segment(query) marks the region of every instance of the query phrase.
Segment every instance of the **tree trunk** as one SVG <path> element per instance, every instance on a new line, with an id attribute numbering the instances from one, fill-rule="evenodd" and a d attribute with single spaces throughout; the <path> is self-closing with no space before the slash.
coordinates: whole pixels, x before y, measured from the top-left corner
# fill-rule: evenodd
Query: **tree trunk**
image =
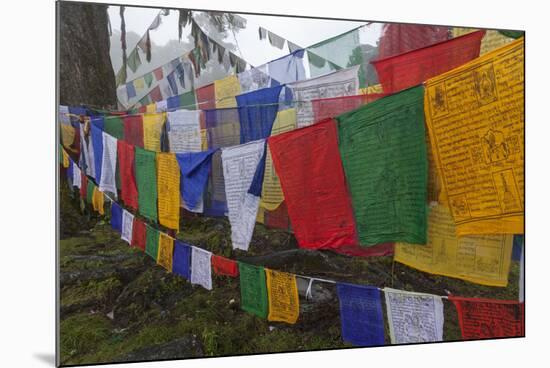
<path id="1" fill-rule="evenodd" d="M 57 2 L 58 15 L 59 79 L 60 99 L 59 103 L 63 105 L 85 105 L 104 108 L 116 108 L 117 103 L 115 77 L 111 62 L 109 51 L 110 47 L 108 14 L 106 5 L 65 2 Z"/>

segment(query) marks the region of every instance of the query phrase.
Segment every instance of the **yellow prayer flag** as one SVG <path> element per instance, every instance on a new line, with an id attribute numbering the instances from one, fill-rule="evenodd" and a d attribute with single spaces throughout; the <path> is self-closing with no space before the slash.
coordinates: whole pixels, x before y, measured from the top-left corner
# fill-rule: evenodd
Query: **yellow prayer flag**
<path id="1" fill-rule="evenodd" d="M 157 180 L 158 202 L 158 211 L 159 223 L 164 226 L 171 229 L 179 230 L 180 200 L 180 169 L 175 154 L 171 153 L 157 153 Z"/>
<path id="2" fill-rule="evenodd" d="M 133 83 L 136 89 L 136 90 L 140 90 L 144 89 L 145 85 L 144 84 L 144 80 L 143 78 L 139 78 L 135 80 L 134 81 Z"/>
<path id="3" fill-rule="evenodd" d="M 63 160 L 62 165 L 63 168 L 68 168 L 70 164 L 69 160 L 69 156 L 67 152 L 63 149 L 62 150 L 62 156 Z"/>
<path id="4" fill-rule="evenodd" d="M 101 215 L 104 215 L 104 197 L 103 193 L 99 190 L 97 186 L 95 186 L 93 190 L 92 199 L 92 205 L 93 209 Z"/>
<path id="5" fill-rule="evenodd" d="M 214 81 L 215 96 L 216 102 L 216 108 L 227 108 L 236 107 L 237 103 L 235 97 L 241 93 L 240 83 L 236 75 L 232 75 L 221 79 Z"/>
<path id="6" fill-rule="evenodd" d="M 299 314 L 299 302 L 297 285 L 295 276 L 292 274 L 265 269 L 269 304 L 269 308 L 268 321 L 279 321 L 293 324 L 297 321 Z"/>
<path id="7" fill-rule="evenodd" d="M 63 124 L 60 125 L 61 131 L 61 142 L 64 147 L 69 147 L 73 144 L 75 136 L 75 130 L 72 126 Z"/>
<path id="8" fill-rule="evenodd" d="M 284 197 L 279 180 L 274 167 L 270 151 L 267 149 L 266 160 L 261 198 L 260 207 L 270 211 L 276 210 L 283 201 Z M 272 128 L 271 136 L 283 133 L 292 130 L 296 128 L 296 109 L 286 109 L 278 112 Z"/>
<path id="9" fill-rule="evenodd" d="M 428 243 L 423 245 L 396 243 L 394 260 L 425 272 L 457 278 L 484 285 L 505 287 L 507 283 L 513 244 L 513 235 L 473 235 L 457 238 L 455 232 L 455 226 L 449 211 L 445 206 L 439 205 L 431 209 L 428 222 Z"/>
<path id="10" fill-rule="evenodd" d="M 153 102 L 153 103 L 146 105 L 146 113 L 156 113 L 157 108 L 156 107 L 156 103 Z"/>
<path id="11" fill-rule="evenodd" d="M 162 130 L 166 115 L 163 111 L 162 113 L 149 113 L 143 114 L 143 131 L 144 149 L 159 152 L 161 151 L 161 141 L 160 141 Z"/>
<path id="12" fill-rule="evenodd" d="M 173 238 L 162 232 L 159 232 L 159 242 L 157 258 L 157 263 L 166 269 L 167 271 L 172 272 L 173 256 L 174 242 Z"/>
<path id="13" fill-rule="evenodd" d="M 256 222 L 263 224 L 265 224 L 265 209 L 259 206 L 256 219 Z"/>
<path id="14" fill-rule="evenodd" d="M 480 49 L 480 56 L 484 55 L 487 53 L 505 45 L 514 41 L 514 39 L 503 35 L 496 30 L 487 30 L 481 42 Z M 478 29 L 472 28 L 464 28 L 456 27 L 452 29 L 452 36 L 457 37 L 473 32 L 478 31 Z"/>
<path id="15" fill-rule="evenodd" d="M 443 191 L 455 222 L 458 236 L 472 234 L 523 234 L 524 204 L 524 42 L 522 38 L 451 71 L 426 81 L 424 109 L 434 157 L 441 181 Z"/>

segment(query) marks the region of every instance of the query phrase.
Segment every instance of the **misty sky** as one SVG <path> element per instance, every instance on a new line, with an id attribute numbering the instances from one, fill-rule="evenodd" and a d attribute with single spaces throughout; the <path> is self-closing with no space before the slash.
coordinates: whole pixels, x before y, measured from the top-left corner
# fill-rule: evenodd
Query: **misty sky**
<path id="1" fill-rule="evenodd" d="M 302 47 L 306 47 L 326 39 L 362 25 L 367 22 L 361 22 L 299 18 L 252 15 L 240 15 L 247 19 L 247 27 L 236 33 L 236 40 L 230 31 L 225 39 L 220 39 L 220 34 L 209 34 L 208 36 L 222 44 L 238 44 L 239 48 L 234 52 L 252 65 L 257 66 L 287 54 L 289 49 L 285 46 L 282 50 L 270 45 L 268 40 L 259 40 L 258 27 L 261 26 Z M 126 7 L 125 14 L 126 31 L 143 35 L 161 9 Z M 155 30 L 150 32 L 151 42 L 160 46 L 164 45 L 171 40 L 178 40 L 178 11 L 172 11 L 169 16 L 163 16 L 161 26 Z M 109 6 L 108 10 L 111 24 L 113 31 L 120 30 L 119 6 Z M 185 39 L 191 28 L 188 24 L 182 38 Z M 135 46 L 135 42 L 127 45 L 128 54 Z M 143 72 L 159 65 L 149 66 L 142 65 Z M 173 57 L 181 56 L 181 50 L 175 50 Z M 141 70 L 137 70 L 136 75 L 142 74 Z M 113 48 L 121 46 L 114 43 Z"/>

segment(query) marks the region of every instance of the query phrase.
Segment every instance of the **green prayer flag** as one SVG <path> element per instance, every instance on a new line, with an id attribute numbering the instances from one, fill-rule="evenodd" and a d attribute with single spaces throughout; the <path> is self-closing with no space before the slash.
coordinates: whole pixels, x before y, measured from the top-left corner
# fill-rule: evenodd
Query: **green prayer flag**
<path id="1" fill-rule="evenodd" d="M 192 90 L 190 91 L 179 95 L 179 100 L 180 106 L 181 106 L 188 110 L 195 110 L 196 108 L 196 103 L 195 92 L 196 91 Z"/>
<path id="2" fill-rule="evenodd" d="M 138 52 L 138 48 L 136 47 L 132 52 L 128 58 L 128 65 L 132 71 L 134 74 L 141 64 L 141 60 Z"/>
<path id="3" fill-rule="evenodd" d="M 88 180 L 87 187 L 87 193 L 86 200 L 88 204 L 91 204 L 92 202 L 94 189 L 96 186 L 92 180 Z"/>
<path id="4" fill-rule="evenodd" d="M 157 189 L 156 166 L 156 153 L 152 151 L 146 150 L 136 146 L 135 149 L 135 172 L 138 194 L 138 201 L 139 213 L 153 221 L 157 221 Z"/>
<path id="5" fill-rule="evenodd" d="M 113 116 L 115 117 L 106 117 L 104 120 L 104 132 L 120 140 L 124 139 L 124 128 L 123 119 L 119 117 Z"/>
<path id="6" fill-rule="evenodd" d="M 503 30 L 499 30 L 498 32 L 505 36 L 510 38 L 517 39 L 525 35 L 523 31 Z"/>
<path id="7" fill-rule="evenodd" d="M 268 304 L 266 280 L 264 268 L 260 266 L 261 267 L 238 262 L 240 279 L 241 301 L 241 308 L 246 311 L 262 318 L 267 318 L 268 310 Z"/>
<path id="8" fill-rule="evenodd" d="M 151 257 L 156 261 L 157 259 L 158 254 L 159 234 L 158 230 L 152 227 L 147 225 L 146 228 L 146 244 L 145 253 Z"/>
<path id="9" fill-rule="evenodd" d="M 350 112 L 338 116 L 339 147 L 347 181 L 350 189 L 360 244 L 365 247 L 386 242 L 404 242 L 416 244 L 425 244 L 427 227 L 427 177 L 428 171 L 423 105 L 424 87 L 418 86 L 370 103 Z"/>
<path id="10" fill-rule="evenodd" d="M 150 73 L 145 74 L 144 78 L 145 84 L 146 82 L 147 87 L 150 87 L 153 80 L 153 75 L 150 71 Z"/>

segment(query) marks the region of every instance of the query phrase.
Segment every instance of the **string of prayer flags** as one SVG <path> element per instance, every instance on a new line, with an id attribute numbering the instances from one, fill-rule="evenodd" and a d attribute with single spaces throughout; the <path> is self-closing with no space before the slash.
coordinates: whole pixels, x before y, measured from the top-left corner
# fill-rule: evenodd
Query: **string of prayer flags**
<path id="1" fill-rule="evenodd" d="M 260 203 L 260 207 L 270 211 L 275 211 L 281 204 L 284 200 L 284 197 L 278 176 L 274 166 L 270 150 L 268 149 L 266 153 L 265 169 L 264 174 L 261 197 Z M 277 115 L 272 127 L 271 136 L 273 136 L 296 129 L 296 111 L 294 108 L 278 111 Z"/>
<path id="2" fill-rule="evenodd" d="M 348 96 L 314 99 L 311 101 L 314 117 L 314 121 L 319 121 L 328 118 L 332 118 L 349 111 L 357 109 L 363 105 L 374 101 L 387 95 L 386 94 L 378 93 L 374 93 L 372 94 L 363 94 Z"/>
<path id="3" fill-rule="evenodd" d="M 458 236 L 470 234 L 523 234 L 524 210 L 524 44 L 523 37 L 449 72 L 426 81 L 425 110 L 426 122 L 443 189 L 454 219 Z"/>
<path id="4" fill-rule="evenodd" d="M 238 264 L 236 261 L 217 255 L 212 255 L 211 261 L 213 269 L 215 274 L 221 276 L 237 277 L 239 275 Z"/>
<path id="5" fill-rule="evenodd" d="M 231 225 L 231 237 L 233 249 L 237 249 L 248 250 L 254 227 L 260 200 L 259 196 L 253 195 L 247 192 L 251 184 L 259 162 L 263 155 L 265 147 L 265 140 L 259 140 L 232 147 L 226 148 L 222 148 L 222 161 L 225 190 L 227 201 L 229 221 Z"/>
<path id="6" fill-rule="evenodd" d="M 148 225 L 146 225 L 146 242 L 145 253 L 151 257 L 156 261 L 158 256 L 158 249 L 160 233 L 158 230 Z"/>
<path id="7" fill-rule="evenodd" d="M 415 86 L 430 78 L 444 73 L 479 57 L 481 41 L 486 31 L 478 31 L 459 37 L 448 40 L 426 47 L 383 59 L 379 59 L 371 62 L 376 68 L 379 80 L 385 93 L 394 93 L 407 88 Z"/>
<path id="8" fill-rule="evenodd" d="M 297 128 L 308 126 L 314 123 L 314 113 L 311 100 L 321 98 L 356 95 L 359 93 L 359 85 L 358 74 L 359 66 L 352 66 L 354 67 L 333 72 L 329 74 L 299 82 L 293 83 L 290 86 L 295 101 L 297 101 L 296 106 Z"/>
<path id="9" fill-rule="evenodd" d="M 469 298 L 450 296 L 447 298 L 455 305 L 458 315 L 459 323 L 463 339 L 467 340 L 472 339 L 477 339 L 507 337 L 516 337 L 525 336 L 524 303 L 520 303 L 516 301 Z"/>
<path id="10" fill-rule="evenodd" d="M 461 237 L 456 236 L 455 225 L 447 206 L 438 205 L 430 209 L 428 221 L 428 241 L 426 245 L 397 243 L 394 260 L 425 272 L 457 278 L 484 285 L 505 287 L 508 283 L 513 237 L 505 234 L 481 235 L 473 235 Z"/>
<path id="11" fill-rule="evenodd" d="M 122 214 L 121 235 L 121 239 L 127 242 L 129 245 L 132 244 L 133 229 L 134 219 L 134 215 L 130 212 L 124 209 L 123 208 Z"/>
<path id="12" fill-rule="evenodd" d="M 380 294 L 380 290 L 375 287 L 355 285 L 343 283 L 337 283 L 337 292 L 340 305 L 341 332 L 343 340 L 356 346 L 375 346 L 384 345 L 384 322 Z"/>
<path id="13" fill-rule="evenodd" d="M 443 327 L 444 321 L 442 297 L 434 295 L 386 288 L 384 290 L 388 320 L 390 331 L 391 344 L 400 344 L 443 341 Z"/>
<path id="14" fill-rule="evenodd" d="M 156 156 L 157 160 L 157 179 L 158 201 L 158 216 L 160 224 L 168 228 L 178 230 L 179 228 L 180 204 L 180 169 L 175 154 L 169 153 L 162 153 L 158 152 Z"/>
<path id="15" fill-rule="evenodd" d="M 268 302 L 266 280 L 265 272 L 263 267 L 238 262 L 240 283 L 241 299 L 241 308 L 245 311 L 253 314 L 261 318 L 266 318 L 268 314 Z"/>
<path id="16" fill-rule="evenodd" d="M 241 93 L 239 80 L 236 75 L 231 75 L 224 78 L 215 80 L 214 83 L 215 107 L 219 109 L 222 108 L 229 108 L 236 107 L 237 103 L 235 97 Z"/>
<path id="17" fill-rule="evenodd" d="M 146 235 L 146 227 L 145 222 L 135 218 L 132 226 L 132 237 L 131 246 L 138 248 L 143 251 L 145 251 L 147 238 Z"/>
<path id="18" fill-rule="evenodd" d="M 172 269 L 173 273 L 179 275 L 183 277 L 187 280 L 190 280 L 191 276 L 191 246 L 176 239 L 174 246 L 173 260 L 173 264 Z"/>
<path id="19" fill-rule="evenodd" d="M 174 243 L 174 239 L 162 232 L 159 232 L 159 243 L 158 252 L 157 263 L 167 270 L 168 272 L 172 272 L 173 257 Z"/>
<path id="20" fill-rule="evenodd" d="M 157 180 L 156 157 L 156 153 L 154 152 L 135 147 L 135 173 L 138 192 L 138 201 L 139 213 L 145 217 L 153 221 L 157 221 Z"/>
<path id="21" fill-rule="evenodd" d="M 289 215 L 298 244 L 301 248 L 314 249 L 327 249 L 336 250 L 343 246 L 357 244 L 355 225 L 349 195 L 346 188 L 346 183 L 338 149 L 336 125 L 334 120 L 325 120 L 309 127 L 288 132 L 270 137 L 268 143 L 275 168 L 280 180 Z"/>
<path id="22" fill-rule="evenodd" d="M 381 243 L 398 241 L 419 244 L 426 244 L 427 220 L 427 163 L 423 107 L 422 102 L 424 89 L 420 86 L 380 99 L 355 110 L 337 117 L 339 130 L 339 147 L 347 182 L 350 188 L 359 239 L 361 246 L 370 246 Z"/>
<path id="23" fill-rule="evenodd" d="M 143 130 L 144 148 L 151 151 L 160 152 L 161 150 L 161 134 L 165 119 L 165 113 L 147 113 L 143 115 Z"/>
<path id="24" fill-rule="evenodd" d="M 101 215 L 105 215 L 104 208 L 104 196 L 97 186 L 94 186 L 94 188 L 92 200 L 92 205 L 93 209 Z"/>
<path id="25" fill-rule="evenodd" d="M 191 269 L 190 282 L 193 284 L 197 284 L 203 287 L 208 290 L 212 290 L 211 265 L 211 259 L 212 253 L 206 250 L 192 246 L 191 249 Z"/>
<path id="26" fill-rule="evenodd" d="M 265 269 L 269 309 L 268 320 L 284 322 L 291 324 L 295 324 L 299 315 L 299 300 L 296 279 L 295 275 L 283 272 Z"/>
<path id="27" fill-rule="evenodd" d="M 282 86 L 281 85 L 270 88 L 267 88 L 242 94 L 236 96 L 236 100 L 239 107 L 238 111 L 240 120 L 240 143 L 242 144 L 250 141 L 267 138 L 271 133 L 274 121 L 275 121 L 279 107 L 278 101 Z"/>
<path id="28" fill-rule="evenodd" d="M 120 233 L 122 232 L 122 209 L 117 203 L 112 201 L 111 204 L 111 211 L 110 215 L 111 217 L 110 222 L 112 229 Z"/>
<path id="29" fill-rule="evenodd" d="M 144 148 L 143 135 L 143 123 L 142 114 L 137 115 L 131 115 L 123 117 L 124 131 L 124 138 L 126 142 L 132 145 Z"/>
<path id="30" fill-rule="evenodd" d="M 99 185 L 100 192 L 109 192 L 113 194 L 116 199 L 117 197 L 116 176 L 117 152 L 117 139 L 113 137 L 105 132 L 102 132 L 102 151 L 101 174 Z"/>
<path id="31" fill-rule="evenodd" d="M 167 113 L 167 130 L 169 142 L 170 152 L 176 153 L 187 152 L 201 152 L 201 142 L 200 121 L 202 112 L 199 110 L 185 110 L 181 109 Z"/>
<path id="32" fill-rule="evenodd" d="M 212 156 L 216 150 L 210 150 L 202 152 L 195 152 L 179 153 L 175 155 L 178 163 L 181 176 L 180 183 L 180 194 L 183 199 L 184 207 L 190 211 L 199 213 L 203 211 L 203 196 L 207 183 L 212 161 Z"/>
<path id="33" fill-rule="evenodd" d="M 119 140 L 124 140 L 124 127 L 123 118 L 115 116 L 111 116 L 104 119 L 104 129 L 103 127 L 104 132 L 115 138 Z"/>
<path id="34" fill-rule="evenodd" d="M 117 140 L 117 151 L 120 174 L 121 190 L 121 199 L 126 206 L 135 210 L 138 209 L 138 192 L 134 172 L 135 174 L 134 159 L 134 146 L 122 140 Z"/>

